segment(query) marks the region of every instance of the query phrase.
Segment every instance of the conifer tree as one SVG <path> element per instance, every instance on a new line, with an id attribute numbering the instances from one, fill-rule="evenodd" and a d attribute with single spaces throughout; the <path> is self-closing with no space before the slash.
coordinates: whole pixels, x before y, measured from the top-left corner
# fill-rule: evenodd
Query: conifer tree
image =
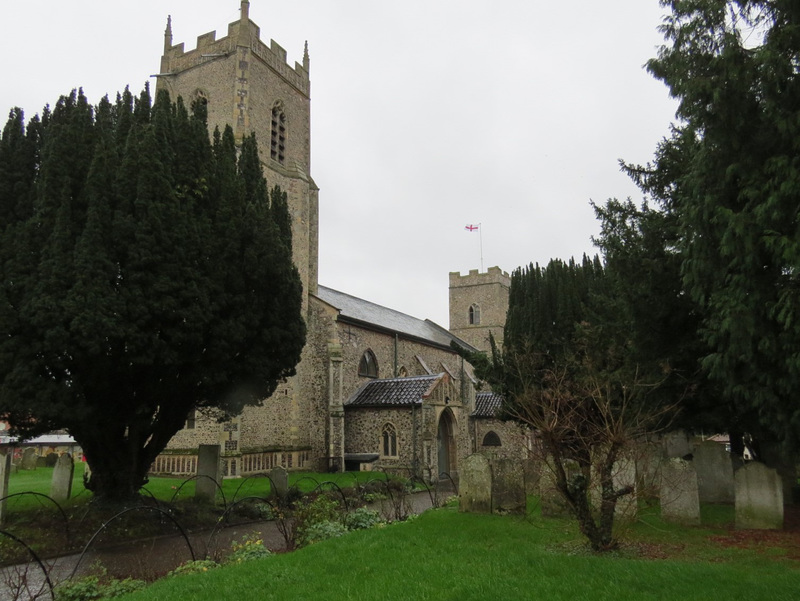
<path id="1" fill-rule="evenodd" d="M 798 271 L 800 267 L 800 224 L 797 207 L 800 196 L 799 134 L 800 86 L 797 57 L 800 50 L 800 14 L 796 3 L 783 0 L 701 0 L 693 2 L 661 1 L 670 11 L 663 28 L 667 43 L 648 65 L 650 72 L 665 83 L 679 103 L 679 122 L 657 148 L 654 165 L 626 167 L 635 180 L 673 220 L 677 229 L 675 250 L 680 253 L 683 287 L 702 312 L 701 334 L 708 349 L 701 364 L 753 433 L 797 442 L 800 429 L 800 406 L 796 401 L 800 379 L 800 336 Z"/>
<path id="2" fill-rule="evenodd" d="M 14 157 L 0 168 L 0 253 L 3 284 L 0 293 L 0 411 L 21 437 L 64 428 L 81 444 L 92 471 L 87 484 L 98 497 L 113 501 L 130 498 L 143 486 L 150 465 L 194 408 L 213 408 L 222 415 L 232 415 L 272 394 L 279 380 L 293 374 L 305 341 L 301 284 L 291 258 L 291 229 L 287 229 L 285 195 L 278 189 L 271 204 L 254 137 L 247 137 L 238 148 L 229 127 L 209 141 L 203 104 L 191 111 L 161 93 L 152 105 L 147 88 L 135 99 L 127 89 L 112 103 L 106 98 L 92 108 L 81 91 L 62 97 L 51 111 L 25 125 L 20 110 L 13 111 L 0 139 L 0 157 Z"/>

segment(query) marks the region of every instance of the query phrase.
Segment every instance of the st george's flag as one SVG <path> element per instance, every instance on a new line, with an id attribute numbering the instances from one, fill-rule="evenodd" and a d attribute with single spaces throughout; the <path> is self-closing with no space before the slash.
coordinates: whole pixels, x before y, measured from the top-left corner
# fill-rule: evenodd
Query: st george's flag
<path id="1" fill-rule="evenodd" d="M 472 232 L 473 232 L 479 229 L 479 225 L 469 224 L 465 226 L 465 230 Z"/>

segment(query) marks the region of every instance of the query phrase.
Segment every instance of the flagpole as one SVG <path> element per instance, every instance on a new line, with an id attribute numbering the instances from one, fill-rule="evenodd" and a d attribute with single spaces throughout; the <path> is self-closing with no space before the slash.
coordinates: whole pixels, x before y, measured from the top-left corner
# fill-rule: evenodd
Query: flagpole
<path id="1" fill-rule="evenodd" d="M 483 265 L 483 261 L 482 240 L 482 223 L 479 223 L 478 225 L 480 245 L 480 273 L 484 272 Z"/>

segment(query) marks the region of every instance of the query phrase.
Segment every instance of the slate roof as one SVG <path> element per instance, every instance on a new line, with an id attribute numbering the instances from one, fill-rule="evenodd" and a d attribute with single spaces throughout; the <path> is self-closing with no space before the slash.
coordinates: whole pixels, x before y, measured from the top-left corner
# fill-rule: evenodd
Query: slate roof
<path id="1" fill-rule="evenodd" d="M 502 405 L 502 396 L 490 391 L 488 392 L 480 392 L 476 393 L 475 410 L 471 413 L 470 417 L 489 418 L 495 418 Z"/>
<path id="2" fill-rule="evenodd" d="M 349 407 L 393 407 L 421 405 L 424 398 L 441 378 L 443 374 L 371 380 L 362 385 L 344 404 Z"/>
<path id="3" fill-rule="evenodd" d="M 319 285 L 316 296 L 339 310 L 340 321 L 348 322 L 366 327 L 370 326 L 420 340 L 431 344 L 449 348 L 452 341 L 469 350 L 476 350 L 464 341 L 453 335 L 444 328 L 429 320 L 422 320 L 371 302 Z"/>

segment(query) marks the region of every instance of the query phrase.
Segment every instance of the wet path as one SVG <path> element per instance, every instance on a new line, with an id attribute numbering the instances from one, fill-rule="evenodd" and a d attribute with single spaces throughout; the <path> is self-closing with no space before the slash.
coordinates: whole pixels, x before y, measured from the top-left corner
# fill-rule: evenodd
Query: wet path
<path id="1" fill-rule="evenodd" d="M 98 562 L 112 575 L 123 578 L 130 577 L 151 581 L 164 575 L 182 563 L 191 559 L 193 549 L 195 559 L 208 558 L 220 560 L 229 553 L 233 542 L 256 533 L 267 548 L 274 552 L 285 552 L 286 542 L 275 521 L 241 523 L 218 529 L 187 534 L 188 542 L 180 534 L 151 538 L 146 540 L 107 545 L 92 550 L 84 556 L 71 555 L 43 561 L 51 582 L 55 586 L 69 579 L 74 571 L 78 575 L 84 575 L 91 572 L 93 566 Z M 34 599 L 47 600 L 51 599 L 44 572 L 37 563 L 29 563 L 0 569 L 0 601 L 26 601 Z M 432 506 L 432 498 L 428 492 L 420 492 L 406 496 L 403 510 L 409 514 L 420 514 Z M 385 517 L 394 515 L 394 508 L 388 500 L 374 503 L 368 506 L 378 511 Z"/>

